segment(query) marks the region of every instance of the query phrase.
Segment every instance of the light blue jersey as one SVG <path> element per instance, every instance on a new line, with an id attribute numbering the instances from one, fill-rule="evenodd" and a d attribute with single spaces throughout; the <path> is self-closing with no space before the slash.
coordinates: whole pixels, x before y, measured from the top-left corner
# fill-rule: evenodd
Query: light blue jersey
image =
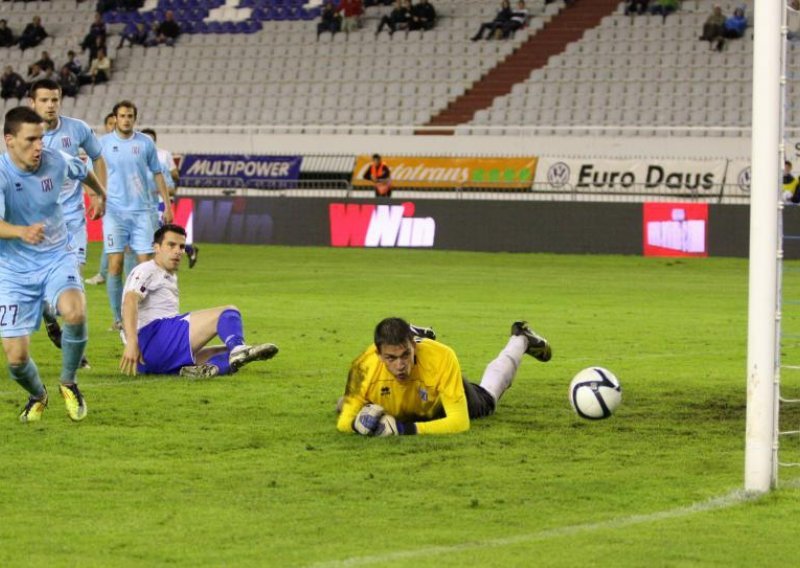
<path id="1" fill-rule="evenodd" d="M 87 167 L 79 158 L 51 149 L 43 148 L 40 166 L 35 172 L 26 172 L 16 166 L 7 153 L 0 157 L 0 218 L 13 225 L 29 226 L 38 223 L 44 223 L 44 240 L 36 245 L 26 243 L 20 239 L 0 239 L 0 272 L 24 273 L 37 271 L 59 259 L 74 248 L 73 241 L 67 230 L 60 202 L 60 189 L 68 178 L 72 180 L 83 180 L 87 175 Z"/>
<path id="2" fill-rule="evenodd" d="M 156 173 L 161 173 L 161 167 L 158 161 L 156 146 L 149 137 L 137 131 L 128 139 L 121 138 L 116 131 L 99 138 L 103 156 L 107 166 L 107 211 L 115 213 L 125 213 L 149 211 L 157 207 L 157 203 L 150 189 L 150 178 Z"/>
<path id="3" fill-rule="evenodd" d="M 84 121 L 60 115 L 57 128 L 45 132 L 43 140 L 45 147 L 64 152 L 74 157 L 78 157 L 82 147 L 91 160 L 97 159 L 101 154 L 101 146 L 93 131 Z M 85 208 L 82 187 L 80 181 L 67 179 L 61 189 L 60 197 L 64 218 L 68 225 L 72 223 L 82 223 L 85 219 Z"/>

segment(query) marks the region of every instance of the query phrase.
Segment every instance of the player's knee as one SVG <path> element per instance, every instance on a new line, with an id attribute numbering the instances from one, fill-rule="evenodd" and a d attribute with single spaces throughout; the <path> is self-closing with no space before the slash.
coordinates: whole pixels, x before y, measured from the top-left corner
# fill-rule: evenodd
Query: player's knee
<path id="1" fill-rule="evenodd" d="M 228 306 L 224 306 L 221 311 L 223 312 L 226 311 L 234 311 L 238 312 L 240 311 L 237 306 L 233 305 L 226 305 Z"/>
<path id="2" fill-rule="evenodd" d="M 82 305 L 78 304 L 79 305 L 71 305 L 62 310 L 60 310 L 62 318 L 65 324 L 73 325 L 82 324 L 86 321 L 86 315 L 85 310 Z"/>

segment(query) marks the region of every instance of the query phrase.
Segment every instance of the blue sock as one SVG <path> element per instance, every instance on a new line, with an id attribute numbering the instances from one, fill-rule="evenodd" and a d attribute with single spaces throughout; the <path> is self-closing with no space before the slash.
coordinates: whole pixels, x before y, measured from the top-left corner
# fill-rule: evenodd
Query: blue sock
<path id="1" fill-rule="evenodd" d="M 108 275 L 108 255 L 104 250 L 101 256 L 101 261 L 100 265 L 99 272 L 102 275 L 103 279 L 107 279 Z"/>
<path id="2" fill-rule="evenodd" d="M 127 250 L 124 254 L 123 269 L 123 273 L 126 279 L 131 271 L 137 264 L 137 255 L 133 251 Z"/>
<path id="3" fill-rule="evenodd" d="M 88 341 L 88 328 L 86 322 L 78 324 L 64 324 L 62 334 L 62 369 L 60 379 L 62 383 L 73 383 L 77 382 L 76 375 Z"/>
<path id="4" fill-rule="evenodd" d="M 244 344 L 243 331 L 243 325 L 241 315 L 239 311 L 229 309 L 222 312 L 219 317 L 217 325 L 217 335 L 227 347 L 228 351 L 232 351 L 234 347 Z"/>
<path id="5" fill-rule="evenodd" d="M 214 365 L 219 368 L 219 375 L 225 375 L 231 374 L 234 372 L 231 368 L 229 364 L 229 353 L 225 352 L 214 356 L 209 359 L 206 363 Z"/>
<path id="6" fill-rule="evenodd" d="M 107 280 L 107 291 L 112 312 L 115 322 L 121 321 L 121 309 L 123 284 L 121 275 L 115 275 L 109 274 Z"/>
<path id="7" fill-rule="evenodd" d="M 19 385 L 32 395 L 39 398 L 45 394 L 45 388 L 41 381 L 37 367 L 33 360 L 29 358 L 26 362 L 20 365 L 9 365 L 9 369 L 12 380 L 16 381 Z"/>

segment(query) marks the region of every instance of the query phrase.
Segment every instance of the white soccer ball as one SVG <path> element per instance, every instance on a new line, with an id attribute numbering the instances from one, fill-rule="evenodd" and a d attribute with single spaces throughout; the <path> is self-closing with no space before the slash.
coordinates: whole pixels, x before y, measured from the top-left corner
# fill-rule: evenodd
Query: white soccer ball
<path id="1" fill-rule="evenodd" d="M 620 383 L 616 376 L 609 370 L 601 367 L 589 367 L 578 372 L 571 382 L 569 389 L 569 396 L 572 407 L 579 416 L 586 419 L 595 420 L 604 419 L 610 417 L 619 405 L 622 397 Z"/>

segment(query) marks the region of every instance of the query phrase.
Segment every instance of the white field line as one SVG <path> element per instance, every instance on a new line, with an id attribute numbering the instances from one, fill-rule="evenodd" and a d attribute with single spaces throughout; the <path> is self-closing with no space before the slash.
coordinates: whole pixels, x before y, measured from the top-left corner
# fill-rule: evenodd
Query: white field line
<path id="1" fill-rule="evenodd" d="M 395 561 L 411 560 L 417 558 L 429 559 L 433 556 L 468 551 L 503 547 L 549 540 L 607 529 L 613 529 L 674 519 L 735 506 L 747 501 L 756 500 L 760 495 L 748 493 L 742 490 L 737 490 L 728 494 L 705 501 L 674 509 L 646 514 L 627 516 L 600 522 L 567 526 L 531 533 L 495 539 L 471 541 L 445 546 L 435 546 L 389 552 L 384 554 L 352 557 L 345 559 L 312 564 L 309 568 L 332 568 L 374 565 L 387 565 Z M 783 488 L 800 487 L 800 482 L 784 482 Z"/>

